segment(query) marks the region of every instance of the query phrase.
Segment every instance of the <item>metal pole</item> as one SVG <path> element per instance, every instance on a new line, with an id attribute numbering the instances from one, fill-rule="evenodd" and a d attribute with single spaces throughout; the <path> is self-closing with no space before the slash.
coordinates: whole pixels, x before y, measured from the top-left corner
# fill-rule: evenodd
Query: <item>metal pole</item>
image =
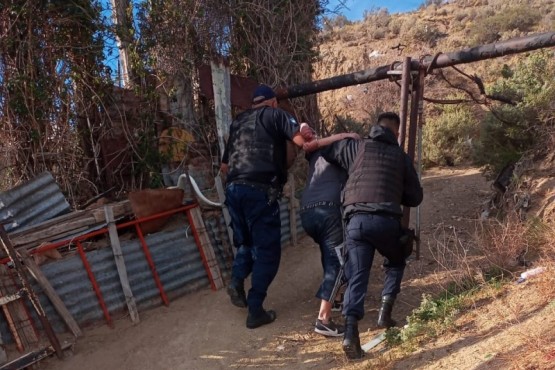
<path id="1" fill-rule="evenodd" d="M 442 68 L 459 64 L 469 63 L 549 47 L 555 46 L 555 32 L 547 32 L 484 45 L 468 48 L 439 55 L 431 69 Z M 286 90 L 278 92 L 277 96 L 279 99 L 300 97 L 321 92 L 389 78 L 388 72 L 393 68 L 389 65 L 363 70 L 330 78 L 306 83 L 289 87 Z M 420 61 L 412 60 L 412 70 L 416 70 L 422 67 L 427 69 L 433 61 L 434 57 L 430 56 Z M 400 69 L 402 65 L 398 65 L 393 69 Z"/>
<path id="2" fill-rule="evenodd" d="M 420 91 L 419 94 L 418 106 L 417 129 L 417 136 L 416 140 L 417 154 L 416 168 L 419 180 L 421 180 L 422 174 L 422 133 L 423 119 L 424 85 L 426 73 L 423 69 L 419 69 L 419 87 Z M 415 256 L 416 260 L 420 260 L 420 206 L 416 207 L 415 224 L 415 231 L 416 241 Z"/>
<path id="3" fill-rule="evenodd" d="M 105 302 L 101 291 L 91 267 L 86 256 L 82 243 L 78 240 L 76 242 L 78 254 L 79 254 L 92 286 L 107 323 L 110 328 L 115 328 L 112 320 L 108 309 Z"/>
<path id="4" fill-rule="evenodd" d="M 400 121 L 399 136 L 398 141 L 401 148 L 404 148 L 404 146 L 406 131 L 408 105 L 410 89 L 411 77 L 411 57 L 406 57 L 403 63 L 402 75 L 401 84 L 401 92 Z"/>
<path id="5" fill-rule="evenodd" d="M 413 80 L 412 86 L 411 103 L 410 117 L 408 134 L 408 138 L 407 153 L 411 159 L 414 164 L 416 141 L 417 124 L 418 116 L 418 112 L 419 102 L 423 93 L 423 79 L 422 82 L 419 78 Z M 403 214 L 402 223 L 403 227 L 408 227 L 410 223 L 410 207 L 403 207 Z"/>

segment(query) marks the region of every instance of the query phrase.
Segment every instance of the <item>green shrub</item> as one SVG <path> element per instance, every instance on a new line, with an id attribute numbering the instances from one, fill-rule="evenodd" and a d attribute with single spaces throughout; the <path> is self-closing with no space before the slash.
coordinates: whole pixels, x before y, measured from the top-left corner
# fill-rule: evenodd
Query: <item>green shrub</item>
<path id="1" fill-rule="evenodd" d="M 473 143 L 478 139 L 479 131 L 479 123 L 468 106 L 457 105 L 459 106 L 442 106 L 440 115 L 427 121 L 423 131 L 423 163 L 425 166 L 434 165 L 453 165 L 470 161 L 473 157 Z"/>
<path id="2" fill-rule="evenodd" d="M 515 106 L 503 105 L 495 109 L 495 114 L 488 113 L 482 123 L 479 143 L 475 159 L 478 164 L 484 165 L 494 173 L 499 172 L 507 163 L 515 161 L 521 156 L 523 152 L 530 148 L 535 140 L 541 133 L 544 122 L 549 122 L 553 114 L 552 104 L 555 99 L 555 62 L 546 50 L 533 53 L 512 69 L 505 66 L 501 72 L 503 78 L 487 89 L 490 95 L 499 95 L 510 98 L 516 102 Z"/>
<path id="3" fill-rule="evenodd" d="M 519 5 L 507 8 L 497 13 L 492 14 L 486 13 L 480 15 L 471 29 L 470 39 L 473 45 L 495 42 L 500 39 L 502 33 L 517 30 L 523 32 L 531 31 L 534 26 L 541 20 L 542 16 L 538 10 L 525 5 Z"/>

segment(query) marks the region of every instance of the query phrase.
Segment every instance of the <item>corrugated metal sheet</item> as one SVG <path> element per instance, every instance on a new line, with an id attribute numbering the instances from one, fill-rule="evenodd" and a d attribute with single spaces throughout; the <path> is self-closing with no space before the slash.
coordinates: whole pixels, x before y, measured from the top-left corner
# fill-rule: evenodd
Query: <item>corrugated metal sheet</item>
<path id="1" fill-rule="evenodd" d="M 188 224 L 182 222 L 183 226 L 174 230 L 155 233 L 145 237 L 148 246 L 164 289 L 170 300 L 188 293 L 210 286 L 209 281 L 194 239 L 190 232 L 186 235 Z M 71 257 L 41 266 L 43 272 L 78 323 L 84 325 L 104 320 L 103 314 L 79 255 L 75 254 Z M 130 285 L 138 307 L 139 311 L 163 304 L 156 286 L 139 241 L 134 239 L 127 241 L 122 241 L 121 245 Z M 105 248 L 85 253 L 95 276 L 110 314 L 118 317 L 125 313 L 127 308 L 111 248 Z M 55 330 L 59 332 L 67 331 L 65 325 L 47 298 L 42 293 L 40 287 L 35 286 L 48 316 Z M 3 338 L 10 335 L 6 332 L 2 332 Z"/>
<path id="2" fill-rule="evenodd" d="M 179 215 L 177 225 L 183 225 L 173 230 L 167 230 L 149 235 L 145 237 L 161 281 L 170 300 L 182 295 L 211 286 L 188 223 L 183 215 Z M 105 320 L 103 314 L 79 255 L 75 254 L 61 260 L 42 265 L 41 269 L 78 323 L 84 325 Z M 122 237 L 121 245 L 130 285 L 140 311 L 163 304 L 138 239 L 126 240 Z M 111 248 L 105 248 L 86 252 L 87 257 L 101 290 L 110 314 L 116 317 L 125 314 L 127 309 Z M 232 255 L 223 217 L 219 212 L 208 212 L 203 216 L 207 231 L 215 252 L 224 281 L 228 281 L 231 273 Z M 53 326 L 58 333 L 66 331 L 65 325 L 39 287 L 34 286 Z M 280 203 L 280 215 L 282 226 L 282 245 L 286 246 L 290 239 L 288 199 L 284 198 Z M 0 327 L 5 342 L 12 340 L 2 317 Z M 299 217 L 297 214 L 297 230 L 303 232 Z"/>
<path id="3" fill-rule="evenodd" d="M 13 222 L 5 225 L 7 231 L 12 232 L 21 227 L 32 225 L 39 223 L 70 211 L 70 207 L 59 187 L 52 176 L 49 172 L 44 172 L 29 182 L 13 188 L 6 192 L 0 193 L 0 220 L 14 219 Z"/>

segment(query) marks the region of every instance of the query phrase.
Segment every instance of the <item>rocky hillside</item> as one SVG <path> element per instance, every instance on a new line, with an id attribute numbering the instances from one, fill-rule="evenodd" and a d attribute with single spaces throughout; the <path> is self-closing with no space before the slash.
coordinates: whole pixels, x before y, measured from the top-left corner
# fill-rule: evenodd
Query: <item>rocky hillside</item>
<path id="1" fill-rule="evenodd" d="M 453 0 L 441 5 L 433 5 L 438 1 L 428 1 L 429 5 L 413 12 L 400 14 L 390 14 L 384 9 L 367 11 L 363 21 L 351 23 L 341 16 L 325 20 L 319 50 L 319 59 L 315 67 L 314 79 L 320 79 L 390 64 L 407 56 L 416 58 L 512 38 L 533 33 L 555 30 L 555 9 L 553 0 Z M 351 87 L 319 94 L 319 104 L 326 127 L 336 126 L 339 120 L 347 118 L 360 122 L 372 120 L 377 112 L 390 109 L 398 109 L 399 87 L 393 83 L 385 81 Z M 460 68 L 470 74 L 476 73 L 487 86 L 501 77 L 504 64 L 508 67 L 517 65 L 524 55 L 518 55 L 465 65 Z M 457 92 L 436 74 L 427 77 L 426 97 L 444 97 Z M 477 91 L 476 86 L 455 74 L 452 82 Z M 432 113 L 435 108 L 428 104 L 427 111 Z M 446 70 L 448 76 L 454 74 Z"/>

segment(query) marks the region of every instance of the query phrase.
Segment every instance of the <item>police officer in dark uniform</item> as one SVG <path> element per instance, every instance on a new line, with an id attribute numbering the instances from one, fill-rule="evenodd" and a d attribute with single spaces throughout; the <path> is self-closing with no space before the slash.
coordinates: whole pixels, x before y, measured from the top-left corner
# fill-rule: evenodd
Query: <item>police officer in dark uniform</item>
<path id="1" fill-rule="evenodd" d="M 343 214 L 346 225 L 346 258 L 345 273 L 348 283 L 344 298 L 345 330 L 343 344 L 343 349 L 349 359 L 357 359 L 362 357 L 358 328 L 358 321 L 364 317 L 364 304 L 368 283 L 370 270 L 376 250 L 385 257 L 384 264 L 386 276 L 382 293 L 382 303 L 377 324 L 382 327 L 394 326 L 395 322 L 391 318 L 391 312 L 395 298 L 399 292 L 405 266 L 405 254 L 400 242 L 402 231 L 400 220 L 403 214 L 400 206 L 416 207 L 422 202 L 423 192 L 418 176 L 408 155 L 399 147 L 397 139 L 400 122 L 399 116 L 391 112 L 379 114 L 377 125 L 372 126 L 368 137 L 361 140 L 343 140 L 335 143 L 324 151 L 324 158 L 348 171 L 349 176 L 342 194 Z"/>
<path id="2" fill-rule="evenodd" d="M 299 125 L 293 117 L 277 107 L 277 101 L 274 91 L 266 85 L 259 85 L 253 95 L 252 108 L 238 115 L 231 125 L 229 138 L 222 162 L 222 168 L 227 171 L 226 202 L 230 212 L 234 242 L 237 251 L 232 268 L 232 278 L 227 290 L 233 304 L 239 307 L 248 307 L 247 328 L 255 328 L 273 322 L 276 317 L 275 311 L 262 308 L 267 290 L 277 273 L 281 256 L 281 225 L 278 198 L 287 179 L 288 156 L 287 143 L 292 142 L 298 147 L 302 147 L 304 140 L 299 132 Z M 251 274 L 251 288 L 246 297 L 244 287 L 244 280 Z"/>

